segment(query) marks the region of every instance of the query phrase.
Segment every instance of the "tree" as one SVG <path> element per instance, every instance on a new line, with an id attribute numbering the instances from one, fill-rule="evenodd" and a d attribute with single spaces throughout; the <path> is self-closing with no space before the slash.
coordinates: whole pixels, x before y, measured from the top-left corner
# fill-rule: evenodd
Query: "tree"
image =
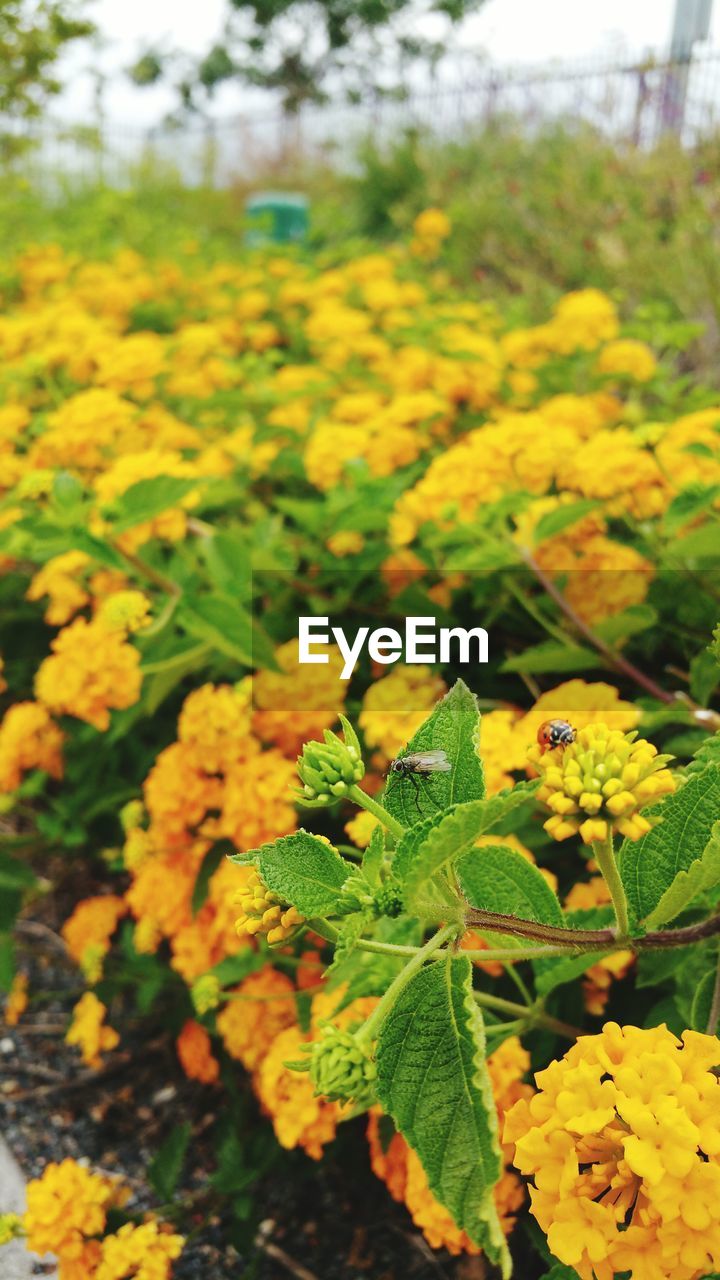
<path id="1" fill-rule="evenodd" d="M 8 147 L 12 140 L 12 125 L 40 116 L 48 98 L 60 91 L 62 84 L 54 73 L 59 56 L 68 43 L 93 33 L 93 24 L 80 18 L 79 7 L 75 0 L 0 0 L 0 140 Z"/>
<path id="2" fill-rule="evenodd" d="M 195 107 L 221 83 L 235 78 L 248 85 L 279 91 L 285 112 L 294 114 L 306 103 L 319 103 L 342 93 L 350 103 L 373 96 L 396 94 L 406 81 L 412 66 L 437 64 L 446 51 L 450 34 L 468 14 L 479 9 L 485 0 L 228 0 L 229 8 L 222 36 L 198 63 L 183 66 L 177 55 L 164 56 L 155 50 L 147 50 L 130 73 L 137 84 L 153 84 L 175 64 L 176 82 L 184 106 Z"/>

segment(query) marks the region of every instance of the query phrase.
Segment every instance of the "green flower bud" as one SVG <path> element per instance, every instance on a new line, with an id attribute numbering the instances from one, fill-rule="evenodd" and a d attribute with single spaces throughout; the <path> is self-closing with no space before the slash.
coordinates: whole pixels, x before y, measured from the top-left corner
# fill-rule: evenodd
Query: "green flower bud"
<path id="1" fill-rule="evenodd" d="M 217 977 L 211 973 L 207 973 L 198 978 L 192 985 L 190 993 L 194 1009 L 200 1016 L 219 1006 L 220 1000 L 221 986 Z"/>
<path id="2" fill-rule="evenodd" d="M 323 799 L 328 802 L 347 793 L 348 788 L 361 780 L 364 774 L 364 768 L 357 736 L 347 720 L 341 716 L 344 732 L 344 740 L 329 730 L 324 731 L 324 742 L 313 741 L 306 743 L 298 760 L 298 772 L 303 788 L 298 797 L 302 803 L 313 804 Z"/>
<path id="3" fill-rule="evenodd" d="M 389 880 L 376 891 L 373 904 L 378 915 L 395 918 L 403 912 L 403 901 L 399 883 L 393 880 Z"/>
<path id="4" fill-rule="evenodd" d="M 375 1086 L 376 1068 L 371 1056 L 369 1047 L 358 1040 L 354 1031 L 347 1029 L 342 1030 L 331 1023 L 325 1023 L 321 1028 L 319 1037 L 312 1044 L 310 1064 L 310 1074 L 316 1093 L 334 1101 L 350 1102 L 361 1107 L 370 1107 L 376 1100 Z"/>

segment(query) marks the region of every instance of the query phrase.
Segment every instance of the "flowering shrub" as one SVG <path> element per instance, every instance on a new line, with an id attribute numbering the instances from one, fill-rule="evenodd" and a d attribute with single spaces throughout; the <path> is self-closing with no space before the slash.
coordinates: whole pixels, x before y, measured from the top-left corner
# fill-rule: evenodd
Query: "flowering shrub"
<path id="1" fill-rule="evenodd" d="M 10 954 L 14 916 L 39 911 L 48 855 L 68 909 L 60 930 L 82 989 L 68 1018 L 67 1043 L 90 1075 L 115 1062 L 130 1022 L 165 1033 L 187 1078 L 218 1092 L 243 1073 L 280 1146 L 319 1160 L 341 1126 L 367 1113 L 369 1163 L 436 1249 L 479 1253 L 510 1276 L 520 1218 L 532 1212 L 568 1276 L 701 1279 L 719 1268 L 717 1110 L 720 760 L 714 563 L 720 495 L 720 406 L 657 357 L 637 320 L 623 326 L 612 299 L 591 288 L 562 297 L 544 323 L 528 327 L 448 288 L 441 257 L 452 228 L 441 209 L 420 216 L 410 246 L 325 261 L 270 250 L 227 263 L 147 262 L 128 251 L 100 264 L 37 247 L 10 265 L 0 325 L 0 700 L 0 805 L 8 842 L 0 867 L 8 891 L 0 953 L 8 1026 L 21 1026 L 38 995 Z M 31 1184 L 27 1215 L 0 1220 L 0 1240 L 24 1232 L 29 1248 L 56 1253 L 66 1280 L 163 1280 L 184 1243 L 154 1217 L 126 1214 L 123 1196 L 105 1176 L 67 1160 Z M 493 645 L 475 697 L 452 663 L 385 664 L 363 655 L 348 682 L 335 644 L 322 645 L 323 666 L 298 665 L 298 616 L 395 623 L 407 615 L 487 621 Z M 430 753 L 442 769 L 390 769 L 391 761 Z M 552 720 L 568 721 L 570 737 L 549 746 L 538 730 Z M 92 889 L 78 893 L 80 858 Z"/>

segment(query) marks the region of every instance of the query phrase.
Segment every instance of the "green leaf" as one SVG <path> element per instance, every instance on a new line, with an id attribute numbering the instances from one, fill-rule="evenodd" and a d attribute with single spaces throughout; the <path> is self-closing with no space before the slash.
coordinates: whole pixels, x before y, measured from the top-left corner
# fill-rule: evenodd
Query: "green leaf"
<path id="1" fill-rule="evenodd" d="M 544 923 L 563 927 L 566 923 L 559 900 L 539 870 L 515 849 L 498 845 L 475 848 L 463 856 L 455 865 L 461 887 L 471 906 L 487 910 L 514 915 Z"/>
<path id="2" fill-rule="evenodd" d="M 671 921 L 692 904 L 697 897 L 716 888 L 720 883 L 720 821 L 712 826 L 710 839 L 699 857 L 685 869 L 679 871 L 660 899 L 657 905 L 645 921 L 648 928 L 653 929 Z"/>
<path id="3" fill-rule="evenodd" d="M 243 980 L 250 974 L 255 972 L 267 962 L 262 952 L 244 946 L 236 955 L 226 957 L 215 965 L 209 972 L 216 977 L 223 987 L 235 985 Z"/>
<path id="4" fill-rule="evenodd" d="M 9 992 L 15 973 L 15 956 L 13 939 L 10 932 L 0 932 L 0 991 Z"/>
<path id="5" fill-rule="evenodd" d="M 668 535 L 674 535 L 681 527 L 712 507 L 720 495 L 720 485 L 705 486 L 698 484 L 693 484 L 679 492 L 672 500 L 663 517 L 663 526 Z"/>
<path id="6" fill-rule="evenodd" d="M 416 781 L 391 772 L 384 792 L 383 803 L 388 812 L 405 826 L 412 825 L 419 817 L 433 815 L 455 803 L 482 798 L 485 793 L 483 769 L 478 753 L 478 738 L 480 719 L 476 698 L 462 680 L 458 680 L 445 697 L 436 705 L 431 714 L 404 749 L 400 755 L 431 750 L 444 750 L 452 766 L 449 772 L 431 774 Z"/>
<path id="7" fill-rule="evenodd" d="M 560 506 L 541 517 L 533 531 L 533 542 L 535 546 L 556 535 L 577 522 L 597 508 L 598 504 L 594 499 L 583 499 Z"/>
<path id="8" fill-rule="evenodd" d="M 594 624 L 594 633 L 608 644 L 613 645 L 628 638 L 641 633 L 656 625 L 658 620 L 658 613 L 652 606 L 645 604 L 637 604 L 631 606 L 619 613 L 613 615 Z"/>
<path id="9" fill-rule="evenodd" d="M 37 878 L 31 868 L 25 863 L 0 849 L 0 890 L 20 890 L 32 887 L 37 883 Z"/>
<path id="10" fill-rule="evenodd" d="M 272 843 L 261 846 L 257 851 L 257 862 L 261 878 L 270 890 L 295 907 L 306 918 L 325 915 L 335 909 L 341 888 L 351 869 L 337 852 L 317 837 L 302 829 L 291 835 L 281 837 Z"/>
<path id="11" fill-rule="evenodd" d="M 714 692 L 720 683 L 720 669 L 714 652 L 706 648 L 692 658 L 690 665 L 690 694 L 703 708 L 707 708 Z"/>
<path id="12" fill-rule="evenodd" d="M 178 619 L 189 633 L 212 644 L 215 649 L 232 658 L 245 667 L 261 667 L 277 670 L 273 643 L 248 612 L 239 606 L 231 597 L 217 594 L 211 596 L 201 596 L 183 604 L 178 613 Z"/>
<path id="13" fill-rule="evenodd" d="M 361 996 L 381 996 L 406 963 L 407 958 L 356 950 L 333 962 L 332 985 L 348 984 L 343 1000 L 345 1006 Z M 401 916 L 397 919 L 381 918 L 373 929 L 370 925 L 366 935 L 380 941 L 397 945 L 418 946 L 422 940 L 419 922 Z"/>
<path id="14" fill-rule="evenodd" d="M 368 844 L 364 852 L 361 864 L 364 873 L 372 884 L 380 885 L 381 873 L 385 858 L 385 834 L 384 829 L 379 823 L 372 831 Z"/>
<path id="15" fill-rule="evenodd" d="M 148 1166 L 148 1178 L 154 1189 L 164 1203 L 171 1201 L 181 1174 L 191 1134 L 191 1123 L 187 1121 L 174 1127 Z"/>
<path id="16" fill-rule="evenodd" d="M 695 751 L 693 760 L 685 769 L 686 774 L 702 773 L 709 764 L 720 764 L 720 732 L 705 739 L 699 748 Z"/>
<path id="17" fill-rule="evenodd" d="M 653 917 L 667 891 L 680 871 L 687 871 L 702 855 L 709 840 L 714 823 L 720 810 L 720 765 L 709 765 L 703 772 L 693 775 L 674 793 L 649 811 L 661 820 L 651 831 L 639 840 L 624 840 L 618 855 L 619 867 L 631 910 L 639 922 Z"/>
<path id="18" fill-rule="evenodd" d="M 198 487 L 198 479 L 163 476 L 159 476 L 140 480 L 131 486 L 120 496 L 113 500 L 111 514 L 113 536 L 137 525 L 151 520 L 156 516 L 169 509 L 177 506 L 191 490 Z"/>
<path id="19" fill-rule="evenodd" d="M 421 1160 L 431 1191 L 448 1210 L 457 1224 L 502 1268 L 503 1276 L 510 1276 L 511 1263 L 494 1204 L 493 1188 L 503 1170 L 495 1105 L 485 1058 L 485 1038 L 482 1017 L 473 999 L 470 961 L 462 957 L 430 964 L 414 976 L 401 993 L 382 1026 L 376 1050 L 378 1096 L 383 1107 Z"/>
<path id="20" fill-rule="evenodd" d="M 208 850 L 203 859 L 196 878 L 191 899 L 191 910 L 194 917 L 206 902 L 209 892 L 211 879 L 228 854 L 229 850 L 235 850 L 229 841 L 218 841 Z"/>
<path id="21" fill-rule="evenodd" d="M 718 528 L 716 522 L 710 521 L 691 531 L 681 538 L 674 538 L 664 550 L 662 562 L 667 567 L 676 568 L 680 565 L 700 565 L 705 562 L 712 566 L 717 562 L 718 544 Z"/>
<path id="22" fill-rule="evenodd" d="M 564 673 L 584 672 L 601 667 L 604 663 L 597 652 L 570 642 L 565 644 L 552 640 L 524 649 L 521 653 L 508 658 L 501 665 L 500 671 L 527 674 Z"/>
<path id="23" fill-rule="evenodd" d="M 578 1273 L 572 1268 L 561 1263 L 557 1263 L 547 1272 L 541 1278 L 541 1280 L 578 1280 Z"/>
<path id="24" fill-rule="evenodd" d="M 412 903 L 429 880 L 446 865 L 458 858 L 511 812 L 525 804 L 533 795 L 539 784 L 536 780 L 530 783 L 520 783 L 511 790 L 501 792 L 486 798 L 458 805 L 439 819 L 417 840 L 403 838 L 399 843 L 393 863 L 393 870 L 403 885 L 406 901 Z"/>
<path id="25" fill-rule="evenodd" d="M 704 975 L 696 989 L 691 1010 L 691 1029 L 705 1033 L 709 1024 L 717 979 L 717 973 L 715 969 Z"/>

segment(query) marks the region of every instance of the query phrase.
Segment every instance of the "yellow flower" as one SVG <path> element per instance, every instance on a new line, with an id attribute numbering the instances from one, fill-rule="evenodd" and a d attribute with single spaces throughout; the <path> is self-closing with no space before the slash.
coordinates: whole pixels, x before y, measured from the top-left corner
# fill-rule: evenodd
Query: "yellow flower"
<path id="1" fill-rule="evenodd" d="M 95 616 L 97 621 L 108 630 L 122 632 L 126 634 L 137 632 L 150 624 L 150 602 L 142 592 L 135 590 L 126 590 L 110 594 L 100 603 Z"/>
<path id="2" fill-rule="evenodd" d="M 301 1060 L 306 1039 L 298 1026 L 290 1026 L 276 1035 L 254 1076 L 254 1084 L 262 1107 L 270 1115 L 277 1140 L 283 1148 L 290 1149 L 300 1146 L 313 1159 L 320 1160 L 324 1146 L 333 1140 L 340 1117 L 340 1105 L 315 1095 L 314 1087 L 307 1073 L 292 1070 L 285 1063 Z"/>
<path id="3" fill-rule="evenodd" d="M 355 530 L 338 531 L 327 539 L 327 548 L 334 557 L 342 558 L 358 554 L 362 551 L 365 544 L 364 536 Z"/>
<path id="4" fill-rule="evenodd" d="M 217 1017 L 217 1029 L 228 1053 L 252 1073 L 257 1069 L 280 1033 L 296 1023 L 296 993 L 292 983 L 286 975 L 268 965 L 246 978 L 232 993 Z"/>
<path id="5" fill-rule="evenodd" d="M 127 905 L 123 899 L 113 894 L 87 898 L 77 904 L 72 914 L 64 923 L 61 932 L 71 956 L 82 969 L 87 980 L 92 983 L 99 981 L 102 973 L 102 962 L 110 947 L 110 940 L 120 920 L 127 912 Z"/>
<path id="6" fill-rule="evenodd" d="M 119 1035 L 112 1027 L 103 1025 L 106 1013 L 106 1008 L 93 992 L 86 992 L 74 1007 L 72 1023 L 65 1038 L 67 1044 L 80 1046 L 84 1063 L 89 1067 L 100 1067 L 102 1053 L 111 1050 L 119 1044 Z"/>
<path id="7" fill-rule="evenodd" d="M 61 778 L 63 771 L 62 748 L 64 736 L 44 706 L 37 702 L 18 702 L 9 708 L 0 724 L 0 793 L 14 791 L 20 784 L 23 774 L 33 769 L 42 769 L 55 778 Z"/>
<path id="8" fill-rule="evenodd" d="M 680 1042 L 664 1025 L 649 1030 L 607 1023 L 599 1035 L 581 1037 L 563 1058 L 535 1076 L 540 1092 L 530 1100 L 521 1099 L 506 1117 L 504 1140 L 515 1145 L 514 1164 L 535 1183 L 531 1191 L 532 1211 L 548 1239 L 550 1250 L 584 1280 L 613 1280 L 618 1273 L 630 1273 L 638 1280 L 697 1280 L 720 1267 L 720 1123 L 717 1038 L 686 1030 Z"/>
<path id="9" fill-rule="evenodd" d="M 100 1246 L 96 1239 L 104 1230 L 107 1210 L 119 1200 L 118 1189 L 109 1179 L 94 1174 L 70 1158 L 58 1163 L 48 1163 L 41 1177 L 30 1181 L 27 1188 L 27 1210 L 23 1218 L 28 1250 L 43 1256 L 48 1253 L 56 1255 L 60 1263 L 62 1280 L 85 1280 L 85 1276 L 94 1276 Z"/>
<path id="10" fill-rule="evenodd" d="M 210 775 L 223 772 L 233 763 L 259 751 L 259 745 L 251 735 L 250 683 L 234 686 L 205 684 L 188 695 L 183 704 L 178 721 L 178 739 L 187 749 L 186 754 L 200 771 Z"/>
<path id="11" fill-rule="evenodd" d="M 180 1256 L 185 1242 L 182 1236 L 160 1228 L 153 1218 L 139 1225 L 128 1222 L 120 1227 L 117 1232 L 105 1238 L 100 1247 L 99 1263 L 92 1280 L 125 1280 L 132 1276 L 134 1280 L 168 1280 L 172 1273 L 172 1263 Z"/>
<path id="12" fill-rule="evenodd" d="M 593 350 L 603 342 L 614 339 L 618 331 L 617 311 L 611 299 L 597 289 L 589 288 L 566 294 L 556 305 L 553 318 L 548 327 L 550 331 L 552 348 L 562 354 L 568 354 L 580 350 Z"/>
<path id="13" fill-rule="evenodd" d="M 4 1017 L 7 1027 L 15 1027 L 28 1006 L 28 989 L 29 981 L 26 974 L 20 972 L 14 975 L 6 1000 Z"/>
<path id="14" fill-rule="evenodd" d="M 254 871 L 249 877 L 244 888 L 236 895 L 236 900 L 242 911 L 236 922 L 237 933 L 250 936 L 265 935 L 270 945 L 285 941 L 295 933 L 304 920 L 295 908 L 284 903 L 266 887 L 258 874 Z"/>
<path id="15" fill-rule="evenodd" d="M 50 559 L 33 577 L 26 593 L 26 598 L 32 602 L 48 596 L 50 601 L 44 615 L 46 623 L 56 626 L 62 626 L 87 604 L 90 598 L 84 587 L 76 580 L 90 564 L 89 556 L 79 551 L 69 551 Z"/>
<path id="16" fill-rule="evenodd" d="M 601 351 L 597 361 L 597 368 L 600 373 L 625 375 L 641 382 L 649 381 L 656 373 L 657 365 L 653 351 L 643 342 L 632 339 L 619 339 L 607 344 Z"/>
<path id="17" fill-rule="evenodd" d="M 188 1019 L 184 1024 L 175 1044 L 180 1062 L 187 1077 L 206 1084 L 215 1083 L 219 1076 L 219 1064 L 212 1054 L 210 1037 L 206 1029 L 193 1019 Z"/>
<path id="18" fill-rule="evenodd" d="M 366 848 L 369 843 L 372 833 L 378 824 L 378 819 L 366 810 L 360 809 L 353 818 L 346 823 L 344 828 L 349 838 L 356 847 L 362 849 Z"/>
<path id="19" fill-rule="evenodd" d="M 386 758 L 393 758 L 410 739 L 428 716 L 436 703 L 446 692 L 445 683 L 429 667 L 422 665 L 407 666 L 398 664 L 390 674 L 372 684 L 365 693 L 358 722 L 370 747 L 378 747 Z"/>
<path id="20" fill-rule="evenodd" d="M 557 718 L 568 721 L 577 730 L 584 728 L 600 720 L 610 728 L 625 731 L 636 728 L 642 716 L 640 708 L 629 702 L 620 699 L 617 688 L 601 681 L 587 682 L 579 678 L 564 682 L 540 695 L 532 709 L 523 716 L 518 726 L 518 731 L 527 746 L 535 741 L 538 729 L 544 721 Z"/>
<path id="21" fill-rule="evenodd" d="M 413 224 L 413 229 L 416 236 L 423 239 L 434 239 L 441 240 L 447 238 L 451 230 L 451 223 L 446 214 L 439 208 L 432 207 L 424 210 L 417 216 Z"/>
<path id="22" fill-rule="evenodd" d="M 537 743 L 528 751 L 528 759 L 541 776 L 538 798 L 553 813 L 543 826 L 558 841 L 578 833 L 586 844 L 604 840 L 615 830 L 629 839 L 637 839 L 650 830 L 651 823 L 638 811 L 675 790 L 675 780 L 665 764 L 673 757 L 657 754 L 656 748 L 644 739 L 638 739 L 636 731 L 624 733 L 599 722 L 580 730 L 572 744 L 543 752 Z"/>
<path id="23" fill-rule="evenodd" d="M 487 792 L 491 794 L 513 785 L 512 773 L 525 768 L 527 752 L 527 737 L 520 727 L 518 713 L 510 709 L 501 708 L 482 714 L 478 752 L 482 761 Z"/>
<path id="24" fill-rule="evenodd" d="M 133 705 L 139 699 L 142 680 L 139 651 L 125 641 L 123 633 L 108 632 L 102 624 L 80 617 L 60 632 L 51 645 L 53 654 L 42 662 L 34 680 L 37 699 L 55 714 L 71 714 L 102 731 L 106 731 L 110 723 L 109 709 L 123 709 Z"/>
<path id="25" fill-rule="evenodd" d="M 253 717 L 253 730 L 261 740 L 275 743 L 284 755 L 294 759 L 306 741 L 322 737 L 323 730 L 332 726 L 343 706 L 347 683 L 339 680 L 344 662 L 336 646 L 314 646 L 315 652 L 327 654 L 328 664 L 300 665 L 297 638 L 277 647 L 274 656 L 280 671 L 262 670 L 252 677 Z"/>

